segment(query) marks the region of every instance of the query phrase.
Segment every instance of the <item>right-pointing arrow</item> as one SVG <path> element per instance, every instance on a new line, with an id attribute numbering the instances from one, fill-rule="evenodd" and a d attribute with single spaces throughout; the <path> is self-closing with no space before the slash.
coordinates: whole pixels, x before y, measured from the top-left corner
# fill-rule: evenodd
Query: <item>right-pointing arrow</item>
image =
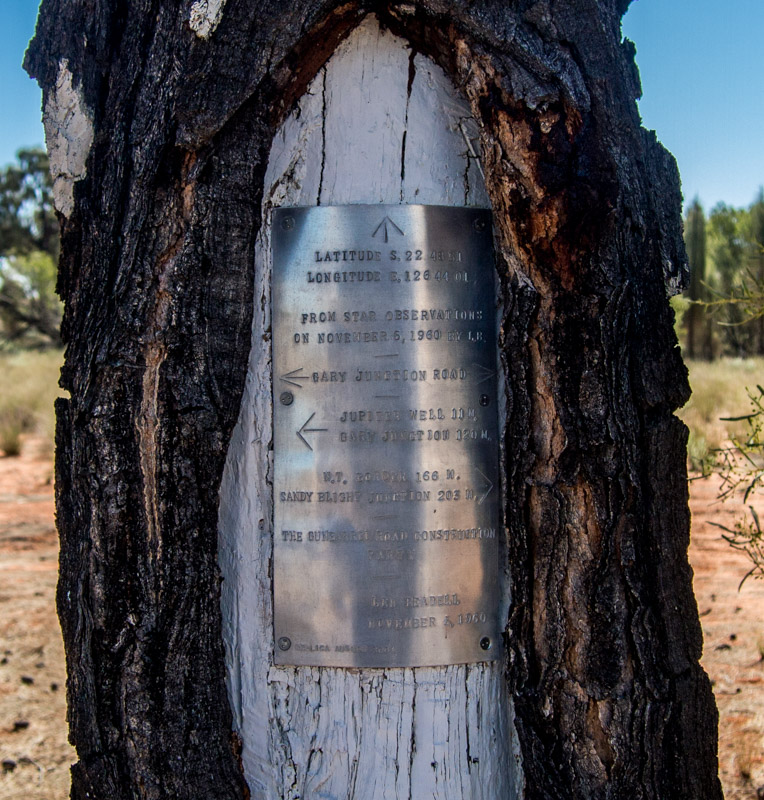
<path id="1" fill-rule="evenodd" d="M 490 493 L 494 487 L 493 482 L 479 469 L 477 471 L 483 478 L 487 485 L 487 489 L 485 489 L 483 495 L 478 499 L 478 504 L 482 504 L 483 502 Z"/>
<path id="2" fill-rule="evenodd" d="M 476 383 L 479 385 L 491 379 L 496 375 L 496 371 L 489 368 L 485 366 L 480 364 L 475 363 L 472 365 L 476 368 L 478 375 L 479 379 Z"/>

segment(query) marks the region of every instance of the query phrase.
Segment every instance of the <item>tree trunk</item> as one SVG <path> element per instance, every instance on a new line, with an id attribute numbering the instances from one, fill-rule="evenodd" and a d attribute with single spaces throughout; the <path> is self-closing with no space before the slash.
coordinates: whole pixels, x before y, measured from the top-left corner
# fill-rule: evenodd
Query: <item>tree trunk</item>
<path id="1" fill-rule="evenodd" d="M 716 769 L 716 715 L 708 680 L 698 665 L 701 637 L 687 557 L 686 429 L 671 413 L 689 394 L 666 299 L 686 278 L 677 173 L 672 158 L 639 125 L 633 46 L 619 40 L 623 0 L 469 4 L 453 0 L 400 4 L 322 2 L 45 0 L 26 68 L 41 81 L 62 238 L 59 290 L 65 302 L 63 384 L 72 396 L 58 405 L 57 493 L 62 552 L 58 601 L 67 652 L 71 735 L 81 761 L 73 768 L 73 797 L 156 798 L 335 797 L 721 798 Z M 477 182 L 449 190 L 450 171 L 417 177 L 427 198 L 400 174 L 400 148 L 394 144 L 398 180 L 373 197 L 346 180 L 329 185 L 330 155 L 342 150 L 314 128 L 329 123 L 323 94 L 343 47 L 369 40 L 370 11 L 403 42 L 381 34 L 408 97 L 427 73 L 447 110 L 463 93 L 479 132 L 482 169 L 494 216 L 506 409 L 503 453 L 507 591 L 506 664 L 371 671 L 274 667 L 270 606 L 272 500 L 267 468 L 270 438 L 268 219 L 276 205 L 367 202 L 480 203 Z M 432 144 L 448 138 L 435 106 Z M 384 161 L 356 165 L 379 180 Z M 281 153 L 301 153 L 305 160 L 278 161 Z"/>

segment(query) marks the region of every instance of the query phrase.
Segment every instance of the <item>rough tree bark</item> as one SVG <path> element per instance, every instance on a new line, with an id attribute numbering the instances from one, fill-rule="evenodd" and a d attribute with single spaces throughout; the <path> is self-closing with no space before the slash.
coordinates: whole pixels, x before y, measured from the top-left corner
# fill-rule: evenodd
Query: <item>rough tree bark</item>
<path id="1" fill-rule="evenodd" d="M 254 262 L 268 158 L 276 131 L 331 54 L 368 13 L 441 67 L 466 98 L 480 129 L 486 189 L 494 212 L 497 261 L 504 310 L 500 338 L 506 380 L 505 515 L 512 602 L 507 621 L 506 692 L 512 701 L 527 798 L 721 798 L 715 759 L 716 715 L 708 681 L 699 666 L 701 636 L 686 555 L 689 525 L 684 458 L 686 431 L 671 413 L 689 395 L 666 297 L 686 280 L 675 162 L 639 124 L 634 47 L 619 36 L 626 0 L 356 2 L 259 0 L 45 0 L 26 66 L 41 83 L 62 234 L 59 288 L 66 305 L 63 332 L 68 351 L 61 381 L 72 397 L 58 404 L 57 493 L 62 552 L 58 601 L 67 652 L 71 735 L 81 761 L 73 768 L 73 798 L 242 798 L 248 795 L 227 695 L 218 562 L 219 490 L 247 373 L 258 273 Z"/>

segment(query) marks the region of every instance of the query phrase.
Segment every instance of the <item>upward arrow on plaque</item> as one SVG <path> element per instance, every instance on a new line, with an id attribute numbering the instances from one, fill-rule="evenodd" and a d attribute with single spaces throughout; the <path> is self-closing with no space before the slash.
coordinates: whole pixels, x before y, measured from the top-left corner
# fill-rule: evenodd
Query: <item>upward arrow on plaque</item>
<path id="1" fill-rule="evenodd" d="M 380 230 L 382 229 L 384 233 L 384 241 L 386 244 L 389 240 L 389 228 L 392 227 L 396 232 L 402 236 L 406 235 L 389 216 L 385 216 L 381 222 L 377 226 L 372 234 L 372 238 L 375 238 Z"/>

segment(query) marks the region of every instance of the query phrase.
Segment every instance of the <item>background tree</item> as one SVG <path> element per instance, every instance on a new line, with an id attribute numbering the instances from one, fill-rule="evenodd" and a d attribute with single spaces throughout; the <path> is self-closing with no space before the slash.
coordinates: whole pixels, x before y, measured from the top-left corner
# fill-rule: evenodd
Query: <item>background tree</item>
<path id="1" fill-rule="evenodd" d="M 36 250 L 25 254 L 0 258 L 0 339 L 9 344 L 46 347 L 60 345 L 59 332 L 62 308 L 55 292 L 56 264 L 50 255 L 43 251 Z"/>
<path id="2" fill-rule="evenodd" d="M 12 253 L 22 254 L 38 251 L 46 252 L 57 261 L 59 248 L 59 228 L 53 205 L 52 188 L 47 152 L 36 148 L 21 149 L 17 154 L 18 163 L 9 165 L 0 170 L 0 256 Z"/>
<path id="3" fill-rule="evenodd" d="M 47 346 L 60 344 L 59 331 L 62 307 L 55 293 L 56 273 L 59 248 L 59 228 L 53 205 L 48 156 L 43 150 L 31 148 L 20 150 L 17 157 L 18 162 L 0 170 L 0 342 L 22 345 Z"/>
<path id="4" fill-rule="evenodd" d="M 750 276 L 750 290 L 753 295 L 761 298 L 764 294 L 764 188 L 761 188 L 757 197 L 750 209 L 749 216 L 750 247 L 749 252 Z M 764 355 L 764 307 L 760 307 L 755 313 L 756 339 L 756 352 L 760 355 Z"/>
<path id="5" fill-rule="evenodd" d="M 710 213 L 706 224 L 709 270 L 708 281 L 712 288 L 712 322 L 716 327 L 724 354 L 742 357 L 750 353 L 753 342 L 751 326 L 743 324 L 746 320 L 743 310 L 737 302 L 725 303 L 724 299 L 733 299 L 738 296 L 744 276 L 745 264 L 748 248 L 745 232 L 748 221 L 748 212 L 743 209 L 738 209 L 719 203 Z"/>
<path id="6" fill-rule="evenodd" d="M 691 303 L 685 314 L 687 330 L 687 357 L 692 358 L 702 358 L 709 359 L 713 358 L 712 333 L 704 303 L 708 298 L 705 286 L 706 274 L 706 221 L 704 211 L 697 197 L 689 207 L 685 219 L 685 241 L 690 271 L 690 284 L 687 292 Z"/>

